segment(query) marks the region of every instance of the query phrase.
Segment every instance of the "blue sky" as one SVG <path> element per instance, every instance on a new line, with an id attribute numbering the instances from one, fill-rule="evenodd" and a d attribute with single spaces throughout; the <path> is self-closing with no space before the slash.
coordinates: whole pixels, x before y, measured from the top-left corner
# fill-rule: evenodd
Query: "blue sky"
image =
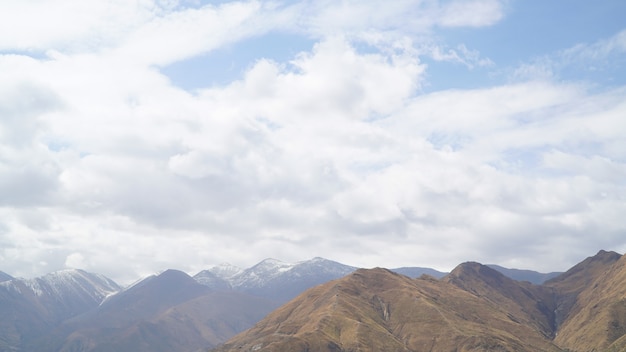
<path id="1" fill-rule="evenodd" d="M 0 4 L 0 37 L 0 270 L 16 276 L 30 277 L 69 267 L 103 273 L 123 283 L 171 267 L 194 273 L 225 261 L 244 268 L 269 257 L 292 262 L 319 256 L 356 266 L 426 266 L 445 271 L 466 260 L 544 271 L 564 270 L 600 249 L 626 252 L 626 208 L 626 4 L 622 1 L 455 0 L 339 1 L 200 1 L 46 0 Z"/>
<path id="2" fill-rule="evenodd" d="M 484 67 L 469 67 L 460 63 L 440 62 L 427 57 L 421 58 L 429 65 L 428 84 L 422 92 L 430 92 L 442 89 L 458 88 L 462 89 L 482 87 L 505 83 L 511 70 L 522 64 L 548 58 L 558 61 L 560 52 L 578 45 L 593 43 L 612 36 L 621 31 L 624 25 L 623 15 L 626 11 L 626 4 L 618 1 L 610 1 L 600 5 L 580 0 L 565 3 L 560 1 L 549 2 L 533 0 L 529 1 L 510 1 L 502 3 L 502 11 L 507 18 L 493 25 L 477 28 L 433 28 L 432 39 L 453 50 L 462 45 L 493 63 Z M 309 51 L 319 38 L 291 29 L 278 29 L 271 32 L 249 38 L 199 56 L 168 65 L 161 70 L 177 85 L 188 90 L 223 84 L 242 78 L 243 74 L 261 57 L 279 62 L 288 62 L 301 52 Z M 598 82 L 603 85 L 615 86 L 624 83 L 624 58 L 616 55 L 601 62 L 585 62 L 562 63 L 553 69 L 558 78 L 564 80 L 585 80 Z M 358 48 L 364 51 L 372 50 L 371 46 L 355 43 Z M 204 2 L 216 5 L 227 2 Z"/>

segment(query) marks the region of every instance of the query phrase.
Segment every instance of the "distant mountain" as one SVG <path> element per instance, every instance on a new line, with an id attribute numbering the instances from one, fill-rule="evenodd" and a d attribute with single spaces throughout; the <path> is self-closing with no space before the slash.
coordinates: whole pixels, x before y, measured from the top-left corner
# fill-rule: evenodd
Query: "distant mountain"
<path id="1" fill-rule="evenodd" d="M 271 299 L 281 303 L 285 303 L 307 289 L 334 279 L 338 279 L 355 271 L 357 268 L 322 258 L 317 257 L 310 260 L 293 263 L 287 263 L 271 258 L 266 259 L 247 269 L 243 269 L 227 264 L 223 264 L 200 272 L 193 277 L 196 281 L 208 287 L 218 290 L 233 290 Z M 389 270 L 414 278 L 420 277 L 424 274 L 439 278 L 447 274 L 430 268 L 414 267 L 402 267 Z"/>
<path id="2" fill-rule="evenodd" d="M 413 278 L 418 278 L 424 275 L 428 275 L 436 278 L 440 278 L 444 277 L 447 273 L 438 271 L 430 268 L 416 267 L 400 267 L 402 268 L 389 269 L 396 273 L 401 274 Z"/>
<path id="3" fill-rule="evenodd" d="M 440 280 L 428 275 L 412 280 L 384 269 L 360 269 L 345 277 L 308 290 L 270 314 L 250 329 L 234 337 L 213 352 L 251 351 L 307 351 L 311 352 L 384 351 L 568 351 L 573 352 L 602 351 L 609 352 L 626 351 L 626 257 L 613 252 L 600 251 L 567 271 L 539 285 L 511 279 L 493 268 L 474 262 L 462 263 Z"/>
<path id="4" fill-rule="evenodd" d="M 626 258 L 614 252 L 601 251 L 567 271 L 540 284 L 546 274 L 469 262 L 461 264 L 448 274 L 425 268 L 359 269 L 322 258 L 293 263 L 267 259 L 245 270 L 225 263 L 205 270 L 192 277 L 174 269 L 143 279 L 123 289 L 104 276 L 77 270 L 66 270 L 27 280 L 10 278 L 0 283 L 0 351 L 29 352 L 169 351 L 194 352 L 213 347 L 230 339 L 219 351 L 251 350 L 276 351 L 306 350 L 310 351 L 485 351 L 626 351 Z"/>
<path id="5" fill-rule="evenodd" d="M 12 279 L 14 278 L 8 274 L 4 273 L 5 272 L 0 271 L 0 282 L 8 281 Z"/>
<path id="6" fill-rule="evenodd" d="M 193 276 L 193 278 L 197 282 L 202 285 L 210 288 L 214 290 L 231 290 L 232 287 L 229 281 L 219 276 L 215 273 L 209 270 L 204 270 Z"/>
<path id="7" fill-rule="evenodd" d="M 65 270 L 51 273 L 39 278 L 31 279 L 14 279 L 0 283 L 0 318 L 0 350 L 10 351 L 21 350 L 26 342 L 31 341 L 46 333 L 66 319 L 89 310 L 99 305 L 104 298 L 120 289 L 116 283 L 101 275 L 88 273 L 81 270 Z"/>
<path id="8" fill-rule="evenodd" d="M 282 304 L 293 298 L 305 290 L 319 284 L 342 277 L 356 270 L 356 268 L 322 258 L 317 257 L 310 260 L 293 263 L 287 263 L 274 259 L 266 259 L 251 267 L 244 270 L 228 265 L 223 265 L 203 271 L 193 277 L 198 282 L 214 289 L 231 289 L 238 292 L 243 292 L 251 295 L 268 299 Z"/>
<path id="9" fill-rule="evenodd" d="M 530 282 L 534 284 L 541 284 L 548 280 L 553 278 L 563 273 L 560 272 L 542 273 L 530 270 L 512 269 L 507 268 L 494 264 L 490 264 L 486 266 L 488 266 L 493 269 L 494 269 L 508 277 L 518 281 L 526 281 Z"/>
<path id="10" fill-rule="evenodd" d="M 206 286 L 201 285 L 185 273 L 174 270 L 168 270 L 158 275 L 149 277 L 131 286 L 108 298 L 99 306 L 92 310 L 68 320 L 52 333 L 29 346 L 28 351 L 138 351 L 193 351 L 215 345 L 251 326 L 278 305 L 267 300 L 237 292 L 216 292 Z"/>

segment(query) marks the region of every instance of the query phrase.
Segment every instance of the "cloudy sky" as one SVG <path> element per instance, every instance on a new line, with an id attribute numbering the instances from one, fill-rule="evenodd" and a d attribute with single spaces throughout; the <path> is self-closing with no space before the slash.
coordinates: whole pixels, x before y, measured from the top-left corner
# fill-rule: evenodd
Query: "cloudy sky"
<path id="1" fill-rule="evenodd" d="M 177 0 L 25 0 L 0 3 L 0 270 L 15 276 L 30 277 L 65 268 L 80 268 L 105 274 L 123 283 L 169 267 L 193 273 L 224 261 L 246 268 L 267 257 L 293 262 L 319 256 L 362 267 L 428 266 L 445 271 L 466 260 L 544 271 L 563 270 L 601 249 L 626 252 L 626 2 L 620 0 L 594 1 L 582 0 L 299 0 L 207 1 Z"/>

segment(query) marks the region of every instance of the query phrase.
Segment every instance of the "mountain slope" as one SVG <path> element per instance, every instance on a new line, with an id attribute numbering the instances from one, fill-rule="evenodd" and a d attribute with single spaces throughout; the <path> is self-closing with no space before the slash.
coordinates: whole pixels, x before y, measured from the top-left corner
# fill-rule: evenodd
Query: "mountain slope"
<path id="1" fill-rule="evenodd" d="M 1 271 L 0 272 L 0 282 L 3 282 L 8 281 L 13 279 L 13 277 L 8 274 Z"/>
<path id="2" fill-rule="evenodd" d="M 214 289 L 226 289 L 230 288 L 235 291 L 269 299 L 279 303 L 284 303 L 293 298 L 305 290 L 319 284 L 342 277 L 356 270 L 356 268 L 322 258 L 317 257 L 310 260 L 294 263 L 287 263 L 272 259 L 266 259 L 250 268 L 242 270 L 232 266 L 224 265 L 200 272 L 193 277 L 200 283 Z"/>
<path id="3" fill-rule="evenodd" d="M 448 273 L 441 272 L 430 268 L 416 267 L 402 267 L 400 268 L 389 269 L 393 272 L 413 278 L 418 278 L 423 275 L 428 275 L 437 278 L 441 278 Z"/>
<path id="4" fill-rule="evenodd" d="M 236 292 L 216 292 L 198 283 L 185 273 L 174 270 L 167 270 L 159 275 L 149 277 L 109 298 L 93 310 L 69 320 L 51 334 L 28 347 L 30 351 L 121 351 L 194 351 L 209 346 L 213 346 L 249 327 L 277 306 L 263 299 Z"/>
<path id="5" fill-rule="evenodd" d="M 228 290 L 232 289 L 231 284 L 225 279 L 219 276 L 211 270 L 203 270 L 192 277 L 199 283 L 214 290 Z"/>
<path id="6" fill-rule="evenodd" d="M 578 295 L 591 286 L 593 282 L 603 275 L 612 265 L 620 259 L 621 255 L 614 252 L 609 252 L 601 250 L 595 255 L 587 258 L 562 274 L 545 282 L 544 286 L 548 287 L 554 290 L 557 299 L 555 311 L 555 324 L 558 329 L 567 318 L 575 313 L 573 310 L 578 300 Z"/>
<path id="7" fill-rule="evenodd" d="M 525 281 L 521 282 L 509 278 L 492 268 L 475 262 L 468 262 L 459 265 L 448 275 L 441 280 L 447 282 L 497 305 L 503 309 L 515 320 L 533 328 L 547 338 L 553 338 L 556 331 L 555 316 L 554 312 L 556 304 L 552 290 Z"/>
<path id="8" fill-rule="evenodd" d="M 575 302 L 572 306 L 567 317 L 563 323 L 555 340 L 560 346 L 576 351 L 589 351 L 593 350 L 608 351 L 626 351 L 626 256 L 621 256 L 612 252 L 601 252 L 586 263 L 589 265 L 594 264 L 595 275 L 590 275 L 582 282 L 589 282 L 576 297 Z M 571 274 L 580 276 L 581 271 L 575 271 Z"/>
<path id="9" fill-rule="evenodd" d="M 307 291 L 269 315 L 251 329 L 237 336 L 216 350 L 220 352 L 233 351 L 399 351 L 481 351 L 485 350 L 506 351 L 559 351 L 556 347 L 535 330 L 511 317 L 507 311 L 485 298 L 466 291 L 448 282 L 426 278 L 420 279 L 411 279 L 384 269 L 360 269 L 346 277 L 319 286 Z"/>
<path id="10" fill-rule="evenodd" d="M 0 316 L 4 318 L 0 320 L 0 350 L 19 350 L 26 344 L 42 335 L 59 324 L 64 320 L 97 306 L 104 298 L 120 289 L 118 285 L 111 280 L 101 275 L 93 274 L 80 270 L 64 270 L 57 272 L 51 273 L 39 278 L 31 279 L 15 279 L 0 283 Z"/>
<path id="11" fill-rule="evenodd" d="M 508 277 L 518 281 L 527 281 L 537 285 L 544 283 L 546 281 L 556 277 L 562 273 L 558 272 L 542 273 L 530 270 L 514 269 L 506 268 L 498 265 L 492 264 L 488 264 L 487 266 L 499 272 Z"/>

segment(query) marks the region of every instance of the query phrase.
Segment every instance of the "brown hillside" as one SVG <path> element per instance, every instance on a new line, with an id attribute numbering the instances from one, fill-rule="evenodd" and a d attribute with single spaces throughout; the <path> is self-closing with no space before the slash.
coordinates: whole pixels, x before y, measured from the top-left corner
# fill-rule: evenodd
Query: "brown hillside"
<path id="1" fill-rule="evenodd" d="M 608 265 L 601 270 L 601 265 L 597 267 L 592 281 L 591 277 L 577 297 L 555 340 L 558 344 L 573 351 L 626 351 L 626 257 L 617 255 L 619 260 L 613 261 L 617 253 L 598 253 L 602 258 L 609 259 L 605 261 Z"/>
<path id="2" fill-rule="evenodd" d="M 620 259 L 621 255 L 614 252 L 609 252 L 601 250 L 596 255 L 587 258 L 570 269 L 566 272 L 546 282 L 543 286 L 553 289 L 557 300 L 555 322 L 558 330 L 568 317 L 577 314 L 576 309 L 580 309 L 581 306 L 576 304 L 580 293 L 592 286 L 592 283 L 606 273 L 612 265 Z"/>
<path id="3" fill-rule="evenodd" d="M 512 314 L 511 309 L 489 296 L 482 295 L 479 291 L 469 292 L 448 280 L 439 281 L 427 278 L 413 279 L 393 273 L 384 269 L 362 269 L 342 279 L 330 282 L 307 291 L 269 315 L 251 329 L 237 336 L 216 351 L 325 351 L 553 351 L 560 351 L 541 332 L 527 322 L 531 319 L 517 306 Z M 469 282 L 476 279 L 465 279 L 466 275 L 477 275 L 470 270 L 467 274 L 458 272 L 456 278 Z"/>
<path id="4" fill-rule="evenodd" d="M 517 321 L 533 328 L 540 332 L 544 337 L 552 339 L 556 331 L 554 310 L 556 305 L 552 289 L 525 282 L 515 281 L 505 276 L 499 272 L 487 266 L 478 263 L 471 262 L 461 264 L 442 280 L 483 298 L 504 310 Z"/>

